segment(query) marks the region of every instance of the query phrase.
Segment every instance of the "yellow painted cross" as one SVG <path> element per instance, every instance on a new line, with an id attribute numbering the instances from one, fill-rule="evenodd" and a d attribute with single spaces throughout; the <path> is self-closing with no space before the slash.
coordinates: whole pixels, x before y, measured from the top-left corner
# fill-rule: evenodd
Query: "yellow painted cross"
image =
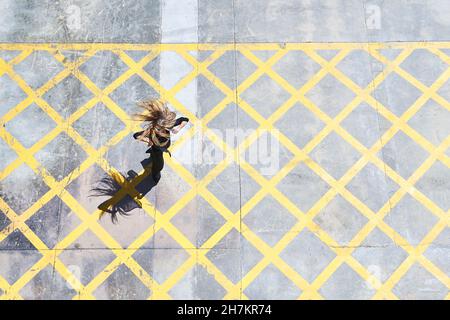
<path id="1" fill-rule="evenodd" d="M 407 123 L 428 100 L 432 99 L 445 109 L 450 110 L 450 102 L 437 93 L 450 77 L 450 67 L 429 87 L 399 66 L 416 50 L 424 48 L 450 65 L 450 57 L 441 49 L 450 49 L 449 42 L 412 43 L 290 43 L 281 45 L 269 43 L 209 44 L 0 44 L 0 50 L 21 51 L 11 62 L 0 59 L 0 76 L 7 74 L 28 96 L 0 118 L 0 125 L 9 122 L 34 102 L 58 125 L 32 148 L 26 148 L 1 125 L 0 136 L 19 156 L 0 173 L 0 182 L 24 162 L 42 178 L 50 190 L 24 212 L 15 212 L 0 197 L 0 210 L 4 212 L 12 223 L 0 233 L 0 243 L 15 230 L 20 230 L 43 256 L 13 284 L 0 277 L 0 287 L 3 299 L 21 299 L 20 290 L 44 268 L 52 264 L 60 275 L 80 290 L 75 299 L 95 298 L 93 293 L 121 264 L 125 264 L 143 284 L 151 290 L 150 299 L 170 299 L 170 291 L 196 263 L 205 267 L 227 292 L 225 299 L 248 299 L 243 292 L 269 264 L 273 264 L 302 291 L 298 299 L 322 299 L 319 289 L 342 264 L 346 263 L 364 280 L 370 280 L 376 290 L 373 299 L 398 299 L 392 290 L 413 264 L 418 263 L 450 289 L 450 277 L 423 255 L 429 245 L 449 224 L 449 214 L 416 188 L 415 184 L 437 160 L 450 168 L 450 158 L 445 152 L 450 146 L 450 135 L 437 147 Z M 191 189 L 165 212 L 160 212 L 146 199 L 142 198 L 143 208 L 156 222 L 147 228 L 129 247 L 134 249 L 123 248 L 98 222 L 98 214 L 90 215 L 64 187 L 95 163 L 115 178 L 122 187 L 121 193 L 132 193 L 140 180 L 129 184 L 105 158 L 107 150 L 141 127 L 108 95 L 134 75 L 138 75 L 176 109 L 190 119 L 193 125 L 172 147 L 176 151 L 192 138 L 197 130 L 201 131 L 227 156 L 202 179 L 198 179 L 175 158 L 166 158 L 167 164 L 189 184 Z M 84 286 L 59 258 L 60 254 L 87 230 L 92 231 L 116 256 L 91 282 Z M 219 268 L 207 258 L 208 248 L 212 248 L 235 227 L 264 257 L 235 285 Z M 159 230 L 165 230 L 190 256 L 165 282 L 159 283 L 131 256 Z M 314 233 L 337 255 L 311 284 L 281 258 L 280 254 L 305 227 Z M 353 252 L 376 227 L 382 231 L 407 252 L 408 256 L 385 282 L 372 278 L 370 271 L 352 256 Z M 49 248 L 24 222 L 56 195 L 78 216 L 82 223 L 53 248 Z M 298 222 L 272 248 L 250 229 L 242 220 L 268 194 L 273 197 L 296 217 Z M 203 198 L 227 221 L 199 249 L 179 230 L 172 224 L 171 219 L 197 195 Z M 413 246 L 382 219 L 408 193 L 437 217 L 438 221 L 417 246 Z M 338 194 L 360 211 L 368 220 L 346 247 L 342 247 L 312 219 Z M 60 181 L 56 181 L 33 155 L 61 133 L 65 132 L 89 155 L 74 172 Z M 304 213 L 287 197 L 277 189 L 277 185 L 300 161 L 332 187 L 308 211 Z M 212 193 L 207 189 L 207 185 L 234 162 L 261 186 L 260 190 L 236 212 L 232 212 Z M 385 205 L 376 213 L 345 187 L 368 163 L 375 165 L 400 186 Z M 126 124 L 125 128 L 98 149 L 93 148 L 71 125 L 99 102 L 101 102 Z M 399 130 L 405 133 L 430 155 L 409 178 L 405 179 L 376 155 Z M 308 155 L 330 132 L 335 132 L 361 154 L 360 158 L 340 179 L 336 179 Z M 260 174 L 244 157 L 245 152 L 263 133 L 275 134 L 282 145 L 295 156 L 270 179 Z M 363 101 L 393 124 L 372 147 L 367 148 L 345 130 L 340 123 Z M 259 127 L 235 148 L 229 146 L 207 126 L 228 104 L 234 102 L 256 121 Z M 301 149 L 276 128 L 275 122 L 299 102 L 326 125 Z M 74 75 L 93 94 L 93 98 L 66 119 L 42 98 L 44 94 L 70 75 Z M 397 116 L 371 94 L 389 75 L 394 72 L 420 91 L 421 95 L 403 115 Z M 328 75 L 332 75 L 355 94 L 355 98 L 332 119 L 304 95 Z M 177 99 L 175 95 L 199 75 L 203 75 L 226 96 L 201 119 Z M 291 95 L 269 118 L 264 118 L 257 109 L 239 95 L 263 75 L 267 75 Z M 47 51 L 65 68 L 42 86 L 34 90 L 14 71 L 13 67 L 38 50 Z M 194 68 L 168 91 L 142 68 L 164 51 L 175 52 Z M 102 90 L 78 68 L 99 51 L 109 51 L 116 54 L 129 68 Z M 229 50 L 239 52 L 258 68 L 234 90 L 228 87 L 207 68 Z M 290 51 L 301 51 L 321 67 L 301 88 L 297 89 L 271 68 Z M 383 71 L 376 76 L 367 87 L 362 88 L 335 66 L 355 50 L 363 50 L 383 64 Z M 80 50 L 84 53 L 76 61 L 68 61 L 62 53 L 67 50 Z M 400 54 L 390 61 L 380 53 L 379 49 L 400 49 Z M 189 52 L 211 50 L 212 55 L 200 62 Z M 268 60 L 262 61 L 253 53 L 259 50 L 270 50 L 274 53 Z M 316 50 L 337 50 L 337 55 L 326 61 Z M 148 51 L 138 63 L 128 55 L 129 51 Z"/>

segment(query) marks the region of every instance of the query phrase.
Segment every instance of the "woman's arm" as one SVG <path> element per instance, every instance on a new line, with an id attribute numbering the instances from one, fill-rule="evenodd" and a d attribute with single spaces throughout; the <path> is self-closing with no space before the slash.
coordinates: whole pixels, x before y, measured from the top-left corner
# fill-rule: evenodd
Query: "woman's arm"
<path id="1" fill-rule="evenodd" d="M 152 144 L 151 140 L 147 137 L 143 136 L 141 136 L 137 139 L 146 143 L 147 143 L 148 146 L 151 146 Z"/>
<path id="2" fill-rule="evenodd" d="M 153 144 L 152 142 L 147 135 L 148 131 L 149 130 L 144 130 L 146 131 L 141 131 L 134 134 L 133 137 L 138 140 L 147 143 L 148 146 L 151 146 Z"/>
<path id="3" fill-rule="evenodd" d="M 189 119 L 185 117 L 180 117 L 182 118 L 177 119 L 177 121 L 175 125 L 171 130 L 171 132 L 175 134 L 179 132 L 189 121 Z"/>

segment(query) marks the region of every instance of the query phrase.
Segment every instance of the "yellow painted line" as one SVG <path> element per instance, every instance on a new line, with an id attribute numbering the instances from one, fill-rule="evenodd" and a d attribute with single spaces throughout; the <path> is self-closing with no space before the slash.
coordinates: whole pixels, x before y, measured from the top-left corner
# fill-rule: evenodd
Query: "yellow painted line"
<path id="1" fill-rule="evenodd" d="M 248 299 L 244 291 L 271 262 L 302 291 L 299 299 L 322 299 L 319 290 L 341 264 L 346 263 L 364 280 L 371 278 L 370 272 L 350 255 L 376 226 L 405 250 L 409 256 L 384 283 L 374 280 L 377 291 L 373 299 L 398 299 L 391 291 L 414 263 L 419 263 L 445 285 L 450 288 L 449 277 L 423 255 L 429 245 L 449 223 L 448 214 L 413 186 L 437 160 L 450 168 L 450 158 L 445 152 L 450 145 L 450 136 L 440 146 L 435 146 L 406 123 L 430 98 L 449 111 L 450 103 L 437 93 L 450 77 L 449 68 L 429 88 L 399 66 L 417 49 L 426 49 L 450 65 L 450 58 L 442 49 L 450 48 L 450 42 L 410 42 L 404 43 L 281 43 L 201 44 L 15 44 L 0 44 L 0 50 L 20 50 L 20 54 L 8 63 L 0 59 L 0 75 L 7 74 L 28 96 L 3 116 L 0 122 L 5 123 L 13 119 L 34 102 L 56 122 L 56 127 L 32 147 L 26 149 L 5 129 L 0 126 L 0 137 L 20 156 L 0 173 L 0 181 L 25 162 L 51 188 L 43 197 L 18 216 L 0 198 L 0 209 L 5 212 L 12 223 L 8 230 L 0 233 L 0 240 L 4 240 L 14 230 L 19 229 L 44 256 L 15 283 L 10 284 L 0 277 L 0 287 L 4 292 L 2 299 L 21 299 L 20 290 L 41 270 L 51 263 L 63 278 L 74 283 L 79 290 L 73 299 L 93 299 L 95 290 L 123 263 L 152 291 L 150 299 L 171 299 L 169 292 L 196 263 L 206 268 L 227 292 L 225 299 Z M 145 169 L 133 183 L 127 183 L 103 156 L 108 149 L 118 143 L 131 132 L 140 128 L 108 95 L 134 75 L 138 75 L 181 113 L 189 117 L 193 126 L 187 133 L 173 144 L 173 151 L 181 148 L 200 131 L 225 154 L 224 160 L 217 164 L 203 179 L 198 180 L 175 159 L 167 158 L 167 164 L 192 187 L 164 214 L 155 209 L 146 199 L 142 199 L 144 210 L 156 221 L 127 248 L 123 248 L 97 221 L 98 211 L 91 215 L 63 188 L 95 163 L 115 178 L 123 188 L 111 201 L 116 202 L 124 194 L 136 194 L 135 186 L 145 177 Z M 59 258 L 59 254 L 89 228 L 117 257 L 87 285 L 82 287 Z M 189 258 L 163 283 L 159 284 L 132 258 L 133 254 L 159 230 L 164 230 L 189 254 Z M 238 283 L 234 284 L 205 255 L 234 227 L 264 256 Z M 309 283 L 278 256 L 305 227 L 316 235 L 337 255 L 313 282 Z M 57 193 L 83 222 L 53 248 L 49 249 L 24 223 Z M 413 247 L 382 220 L 390 210 L 407 192 L 438 217 L 439 221 L 417 247 Z M 261 200 L 269 194 L 299 220 L 274 247 L 270 247 L 241 221 Z M 338 193 L 369 219 L 351 241 L 348 247 L 343 248 L 312 220 Z M 200 248 L 196 248 L 170 221 L 197 195 L 205 199 L 226 221 Z M 72 174 L 57 183 L 33 156 L 64 130 L 89 156 Z M 330 185 L 330 190 L 307 212 L 303 212 L 275 187 L 299 162 L 304 162 L 309 168 Z M 232 212 L 206 187 L 234 161 L 262 187 L 238 212 Z M 374 212 L 346 189 L 346 184 L 368 164 L 372 163 L 398 184 L 400 188 L 378 212 Z M 425 162 L 406 180 L 375 155 L 400 129 L 430 154 Z M 125 124 L 125 128 L 97 151 L 72 128 L 72 124 L 100 101 Z M 331 132 L 335 132 L 360 153 L 362 157 L 339 180 L 335 179 L 307 155 Z M 243 153 L 266 131 L 275 136 L 294 156 L 272 179 L 266 179 L 243 158 Z M 393 124 L 371 148 L 366 148 L 339 125 L 361 102 L 366 102 Z M 231 101 L 235 103 L 258 123 L 259 129 L 251 134 L 235 148 L 230 147 L 207 126 Z M 301 150 L 286 136 L 277 130 L 275 124 L 298 101 L 325 123 L 325 127 Z M 421 97 L 399 118 L 370 95 L 393 71 L 422 92 Z M 41 97 L 70 74 L 77 77 L 94 96 L 67 119 L 63 118 Z M 334 118 L 330 118 L 304 95 L 329 73 L 355 94 L 355 98 Z M 224 98 L 200 120 L 176 98 L 177 94 L 199 75 L 204 76 L 224 94 Z M 291 95 L 267 120 L 259 114 L 256 106 L 249 105 L 240 95 L 263 75 L 267 75 Z M 38 49 L 47 51 L 63 65 L 63 70 L 35 91 L 15 72 L 14 67 Z M 192 70 L 170 89 L 164 88 L 142 68 L 162 51 L 173 51 L 192 66 Z M 99 51 L 113 51 L 129 68 L 103 90 L 79 70 L 80 66 Z M 228 50 L 237 50 L 258 68 L 233 91 L 218 78 L 208 68 Z M 361 88 L 335 66 L 354 50 L 364 50 L 384 65 L 384 70 L 365 88 Z M 271 68 L 288 53 L 294 50 L 301 50 L 321 67 L 302 87 L 297 89 Z M 402 49 L 393 62 L 385 58 L 377 50 L 390 48 Z M 188 51 L 213 50 L 212 54 L 202 62 L 197 61 Z M 63 55 L 66 50 L 86 51 L 76 61 L 68 62 Z M 265 62 L 252 53 L 259 50 L 273 50 L 275 54 Z M 337 50 L 337 54 L 329 62 L 317 54 L 317 50 Z M 134 50 L 149 51 L 138 63 L 125 52 Z"/>

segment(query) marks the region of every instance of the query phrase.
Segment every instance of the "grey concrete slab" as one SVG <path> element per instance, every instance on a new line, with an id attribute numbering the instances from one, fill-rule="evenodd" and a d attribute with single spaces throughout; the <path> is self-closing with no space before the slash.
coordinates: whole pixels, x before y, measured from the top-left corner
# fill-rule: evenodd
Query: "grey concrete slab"
<path id="1" fill-rule="evenodd" d="M 4 115 L 19 103 L 27 97 L 25 93 L 11 77 L 4 73 L 0 78 L 0 84 L 2 88 L 7 88 L 10 90 L 0 90 L 0 98 L 2 102 L 2 107 L 0 110 L 0 115 L 2 116 Z"/>
<path id="2" fill-rule="evenodd" d="M 31 300 L 70 300 L 77 295 L 77 291 L 73 289 L 69 283 L 51 266 L 48 266 L 42 270 L 29 282 L 21 289 L 19 293 L 24 299 Z"/>
<path id="3" fill-rule="evenodd" d="M 431 100 L 429 100 L 408 122 L 408 124 L 422 135 L 429 141 L 435 145 L 440 145 L 450 134 L 450 129 L 448 125 L 450 122 L 450 111 L 444 108 L 438 104 Z"/>
<path id="4" fill-rule="evenodd" d="M 329 185 L 303 163 L 299 163 L 294 169 L 289 172 L 283 180 L 277 185 L 277 189 L 284 193 L 300 210 L 306 212 L 330 189 Z M 297 191 L 302 190 L 302 193 Z"/>
<path id="5" fill-rule="evenodd" d="M 49 143 L 35 154 L 35 157 L 58 182 L 74 172 L 88 156 L 84 150 L 69 136 L 64 132 L 62 132 Z M 70 161 L 67 161 L 68 155 L 70 155 Z"/>
<path id="6" fill-rule="evenodd" d="M 105 154 L 105 157 L 112 166 L 121 172 L 126 176 L 128 176 L 128 172 L 133 171 L 137 173 L 141 173 L 143 171 L 146 164 L 145 160 L 149 156 L 144 152 L 148 149 L 146 145 L 142 143 L 129 143 L 134 140 L 133 133 L 129 134 L 122 140 L 118 143 L 110 147 Z M 147 185 L 146 181 L 149 179 L 145 179 L 142 183 L 143 185 Z"/>
<path id="7" fill-rule="evenodd" d="M 301 294 L 301 290 L 293 283 L 277 268 L 272 264 L 268 265 L 258 276 L 243 292 L 251 299 L 266 300 L 281 300 L 286 299 L 290 300 L 295 299 Z M 273 285 L 268 286 L 267 283 L 272 283 Z"/>
<path id="8" fill-rule="evenodd" d="M 95 96 L 90 90 L 88 90 L 74 75 L 70 75 L 57 84 L 43 95 L 44 100 L 64 118 L 67 118 L 91 99 Z"/>
<path id="9" fill-rule="evenodd" d="M 96 1 L 85 1 L 79 0 L 75 1 L 61 0 L 56 2 L 50 1 L 34 1 L 20 2 L 7 0 L 1 2 L 1 10 L 4 14 L 1 24 L 0 41 L 5 42 L 117 42 L 158 43 L 161 38 L 160 22 L 161 18 L 160 0 L 142 0 L 131 2 L 125 2 L 117 0 L 111 1 L 100 0 Z"/>
<path id="10" fill-rule="evenodd" d="M 373 81 L 377 74 L 383 70 L 383 64 L 370 55 L 368 52 L 361 50 L 354 50 L 347 55 L 344 59 L 337 64 L 337 69 L 341 71 L 345 75 L 349 78 L 360 87 L 364 89 L 368 86 L 371 81 Z"/>
<path id="11" fill-rule="evenodd" d="M 300 103 L 297 103 L 287 111 L 276 123 L 276 127 L 295 144 L 300 148 L 304 148 L 325 126 L 324 122 L 317 118 L 313 113 Z"/>
<path id="12" fill-rule="evenodd" d="M 448 11 L 448 3 L 444 0 L 434 0 L 424 3 L 419 0 L 410 1 L 404 0 L 386 2 L 381 0 L 369 1 L 364 0 L 340 1 L 315 1 L 305 0 L 273 1 L 269 0 L 259 1 L 226 1 L 199 3 L 199 41 L 204 42 L 311 42 L 388 41 L 441 41 L 450 39 L 443 31 L 448 28 L 450 21 L 444 13 Z"/>
<path id="13" fill-rule="evenodd" d="M 369 162 L 347 185 L 346 188 L 355 196 L 373 211 L 376 212 L 382 208 L 389 200 L 399 187 L 396 183 L 386 176 L 384 172 Z"/>
<path id="14" fill-rule="evenodd" d="M 388 214 L 385 218 L 384 221 L 390 225 L 402 235 L 408 242 L 410 244 L 415 246 L 419 244 L 424 237 L 430 232 L 432 227 L 437 223 L 438 218 L 420 203 L 407 193 L 400 201 Z M 400 245 L 403 243 L 397 243 Z"/>
<path id="15" fill-rule="evenodd" d="M 207 269 L 197 263 L 196 265 L 187 272 L 184 276 L 169 292 L 172 298 L 176 300 L 181 299 L 191 299 L 195 300 L 212 299 L 222 299 L 227 291 L 214 279 L 214 276 L 209 273 Z"/>
<path id="16" fill-rule="evenodd" d="M 139 75 L 134 75 L 128 79 L 120 86 L 110 94 L 111 99 L 131 117 L 133 113 L 137 113 L 143 110 L 137 107 L 136 103 L 140 101 L 144 100 L 150 97 L 159 97 L 159 95 L 154 88 L 148 85 Z M 152 76 L 156 76 L 155 79 L 159 79 L 158 75 L 159 73 L 159 59 L 155 59 L 157 60 L 148 64 L 144 68 L 145 71 Z"/>
<path id="17" fill-rule="evenodd" d="M 207 256 L 209 260 L 217 266 L 220 270 L 231 282 L 235 284 L 239 282 L 243 277 L 243 273 L 241 269 L 242 262 L 241 251 L 240 247 L 239 249 L 212 249 L 208 252 Z M 247 273 L 248 269 L 244 272 Z"/>
<path id="18" fill-rule="evenodd" d="M 342 127 L 362 144 L 369 149 L 375 143 L 380 140 L 381 136 L 393 125 L 388 120 L 378 113 L 376 109 L 370 106 L 366 103 L 362 103 L 352 111 L 353 112 L 340 123 Z M 367 130 L 366 128 L 371 128 L 371 130 Z"/>
<path id="19" fill-rule="evenodd" d="M 26 210 L 49 190 L 49 188 L 42 178 L 35 173 L 28 165 L 22 164 L 2 181 L 0 188 L 0 196 L 16 214 L 20 215 Z M 21 189 L 15 188 L 18 184 L 23 187 Z"/>
<path id="20" fill-rule="evenodd" d="M 361 300 L 370 299 L 376 292 L 369 282 L 365 282 L 358 274 L 345 263 L 343 263 L 332 275 L 319 290 L 319 292 L 325 299 L 336 300 L 346 299 L 347 300 Z"/>
<path id="21" fill-rule="evenodd" d="M 0 261 L 2 262 L 0 265 L 0 275 L 10 284 L 15 283 L 19 278 L 33 267 L 39 260 L 43 256 L 36 250 L 20 250 L 1 250 L 0 255 Z"/>
<path id="22" fill-rule="evenodd" d="M 360 153 L 340 136 L 336 133 L 332 132 L 315 147 L 310 154 L 311 158 L 318 163 L 331 175 L 336 179 L 340 179 L 361 157 Z"/>
<path id="23" fill-rule="evenodd" d="M 55 196 L 25 222 L 30 228 L 44 243 L 47 247 L 51 249 L 53 248 L 81 223 L 79 217 L 57 196 Z"/>
<path id="24" fill-rule="evenodd" d="M 425 269 L 416 262 L 408 271 L 397 284 L 392 291 L 401 299 L 408 300 L 442 300 L 448 293 L 448 288 Z"/>
<path id="25" fill-rule="evenodd" d="M 156 187 L 152 191 L 154 190 L 154 199 L 155 200 L 151 201 L 157 210 L 164 214 L 170 210 L 189 190 L 191 190 L 192 186 L 186 182 L 183 178 L 170 167 L 166 164 L 163 171 L 161 174 L 161 178 Z"/>
<path id="26" fill-rule="evenodd" d="M 388 141 L 379 153 L 379 155 L 384 161 L 388 165 L 398 173 L 405 179 L 409 178 L 427 158 L 429 154 L 411 138 L 402 132 L 400 130 L 392 139 Z M 410 157 L 413 153 L 414 157 Z"/>
<path id="27" fill-rule="evenodd" d="M 109 249 L 78 249 L 74 246 L 71 246 L 59 255 L 60 260 L 69 268 L 77 271 L 74 275 L 78 281 L 85 285 L 92 281 L 105 267 L 113 261 L 116 256 Z"/>
<path id="28" fill-rule="evenodd" d="M 261 259 L 263 256 L 248 240 L 235 229 L 232 230 L 220 240 L 218 244 L 207 253 L 206 257 L 218 267 L 224 274 L 227 278 L 235 284 L 239 282 Z"/>
<path id="29" fill-rule="evenodd" d="M 405 250 L 397 243 L 396 243 L 376 227 L 366 238 L 358 248 L 356 248 L 352 255 L 357 260 L 363 265 L 364 265 L 371 274 L 371 276 L 382 282 L 386 281 L 392 274 L 408 256 Z"/>
<path id="30" fill-rule="evenodd" d="M 442 31 L 450 24 L 444 13 L 449 5 L 443 0 L 433 0 L 424 4 L 418 0 L 412 1 L 403 0 L 394 2 L 353 0 L 349 1 L 322 1 L 318 3 L 307 0 L 273 1 L 202 1 L 197 4 L 190 1 L 177 6 L 173 5 L 173 1 L 138 1 L 131 4 L 118 1 L 108 2 L 98 0 L 93 2 L 75 1 L 60 1 L 50 6 L 45 2 L 32 1 L 22 5 L 13 1 L 6 1 L 2 3 L 4 15 L 1 41 L 26 41 L 119 42 L 156 43 L 164 36 L 167 42 L 195 42 L 196 38 L 201 42 L 247 42 L 357 41 L 413 41 L 448 40 Z M 44 15 L 48 18 L 44 20 L 35 17 Z M 166 16 L 166 20 L 161 23 L 162 16 Z M 36 15 L 36 10 L 42 14 Z"/>
<path id="31" fill-rule="evenodd" d="M 163 0 L 161 3 L 161 42 L 166 43 L 183 43 L 196 42 L 198 39 L 198 17 L 199 5 L 198 1 L 194 0 L 177 1 L 175 0 Z"/>
<path id="32" fill-rule="evenodd" d="M 90 190 L 100 184 L 102 178 L 106 177 L 106 172 L 96 164 L 94 164 L 82 173 L 75 179 L 70 182 L 65 188 L 78 202 L 87 212 L 92 213 L 97 209 L 97 205 L 102 201 L 97 198 L 89 197 L 90 194 L 95 194 Z"/>
<path id="33" fill-rule="evenodd" d="M 241 191 L 239 186 L 240 184 L 239 169 L 236 164 L 233 163 L 226 168 L 221 174 L 208 185 L 208 190 L 212 192 L 233 214 L 238 214 L 241 207 Z M 232 189 L 227 188 L 229 185 L 236 186 Z"/>
<path id="34" fill-rule="evenodd" d="M 432 41 L 449 40 L 449 36 L 444 32 L 450 25 L 450 20 L 446 13 L 450 9 L 448 1 L 442 0 L 432 0 L 424 2 L 419 0 L 404 0 L 392 1 L 372 0 L 370 1 L 364 1 L 365 7 L 367 26 L 367 36 L 370 41 Z"/>
<path id="35" fill-rule="evenodd" d="M 216 1 L 200 0 L 198 3 L 198 42 L 233 42 L 235 38 L 235 13 L 232 0 L 222 0 Z"/>
<path id="36" fill-rule="evenodd" d="M 200 75 L 197 80 L 198 100 L 197 99 L 198 107 L 197 116 L 202 118 L 206 115 L 217 105 L 225 98 L 225 94 L 221 91 L 208 79 L 204 76 Z"/>
<path id="37" fill-rule="evenodd" d="M 213 119 L 208 123 L 208 127 L 225 142 L 228 147 L 234 149 L 238 148 L 241 143 L 258 127 L 258 123 L 252 118 L 241 108 L 233 102 L 229 104 Z"/>
<path id="38" fill-rule="evenodd" d="M 168 247 L 168 248 L 147 249 L 143 248 L 140 249 L 132 256 L 142 267 L 157 283 L 162 284 L 190 257 L 187 251 L 181 248 L 177 249 Z"/>
<path id="39" fill-rule="evenodd" d="M 20 63 L 14 66 L 14 71 L 23 78 L 32 89 L 37 89 L 44 85 L 48 81 L 64 69 L 63 65 L 52 56 L 49 52 L 45 51 L 36 50 L 29 55 Z"/>
<path id="40" fill-rule="evenodd" d="M 15 230 L 0 242 L 0 261 L 2 262 L 0 265 L 0 274 L 7 282 L 11 284 L 15 282 L 37 262 L 42 258 L 42 255 L 30 241 L 24 236 L 22 232 L 18 230 Z"/>
<path id="41" fill-rule="evenodd" d="M 245 150 L 244 154 L 245 160 L 257 170 L 264 178 L 268 179 L 272 178 L 284 167 L 291 161 L 294 156 L 292 152 L 279 142 L 277 133 L 273 133 L 265 131 L 262 131 L 258 138 Z"/>
<path id="42" fill-rule="evenodd" d="M 367 35 L 365 21 L 363 14 L 364 10 L 364 3 L 359 0 L 343 1 L 312 1 L 306 0 L 272 1 L 268 0 L 260 1 L 245 1 L 237 0 L 235 4 L 236 26 L 236 39 L 240 42 L 300 42 L 317 41 L 322 42 L 331 41 L 335 42 L 356 41 L 367 41 Z"/>
<path id="43" fill-rule="evenodd" d="M 7 217 L 5 213 L 0 210 L 0 231 L 2 231 L 11 224 L 11 220 Z"/>
<path id="44" fill-rule="evenodd" d="M 13 58 L 17 57 L 20 53 L 20 51 L 18 50 L 0 50 L 0 55 L 1 59 L 2 59 L 7 62 L 10 62 Z"/>
<path id="45" fill-rule="evenodd" d="M 400 65 L 403 69 L 415 77 L 419 81 L 428 87 L 432 85 L 442 74 L 448 67 L 448 65 L 441 58 L 427 50 L 423 49 L 417 49 Z"/>
<path id="46" fill-rule="evenodd" d="M 450 79 L 446 81 L 438 91 L 438 95 L 439 94 L 448 100 L 450 100 Z"/>
<path id="47" fill-rule="evenodd" d="M 194 247 L 200 247 L 225 223 L 225 219 L 204 199 L 199 196 L 197 196 L 189 202 L 171 221 L 190 241 Z"/>
<path id="48" fill-rule="evenodd" d="M 128 267 L 122 264 L 93 292 L 95 297 L 100 300 L 145 300 L 150 296 L 151 290 L 144 285 Z"/>
<path id="49" fill-rule="evenodd" d="M 290 94 L 271 78 L 268 75 L 264 74 L 254 82 L 251 86 L 244 91 L 240 93 L 240 97 L 253 107 L 259 113 L 264 117 L 267 118 L 283 104 L 290 96 Z"/>
<path id="50" fill-rule="evenodd" d="M 208 185 L 208 189 L 230 210 L 234 213 L 238 214 L 241 207 L 254 196 L 260 187 L 246 172 L 239 167 L 239 163 L 232 163 Z M 258 126 L 257 122 L 253 119 L 234 101 L 226 106 L 224 110 L 207 125 L 221 137 L 229 147 L 243 151 L 239 146 Z M 222 57 L 209 67 L 212 72 L 231 89 L 236 89 L 251 73 L 255 71 L 255 66 L 250 62 L 240 53 L 233 51 L 228 51 Z M 237 254 L 229 251 L 216 250 L 217 259 L 230 255 Z M 244 159 L 249 160 L 244 152 Z"/>
<path id="51" fill-rule="evenodd" d="M 149 229 L 153 228 L 154 224 L 154 216 L 146 212 L 141 208 L 137 208 L 129 212 L 129 216 L 123 216 L 119 217 L 118 223 L 113 223 L 107 215 L 100 221 L 100 225 L 117 241 L 122 248 L 133 248 L 132 243 L 137 240 L 140 235 Z"/>
<path id="52" fill-rule="evenodd" d="M 207 68 L 225 84 L 225 85 L 231 89 L 235 89 L 250 75 L 257 69 L 257 66 L 246 57 L 240 52 L 235 50 L 228 50 Z"/>
<path id="53" fill-rule="evenodd" d="M 166 90 L 170 90 L 174 86 L 183 78 L 193 71 L 193 66 L 182 58 L 178 53 L 170 51 L 164 51 L 159 54 L 159 59 L 161 59 L 160 66 L 162 72 L 161 77 L 161 84 Z M 149 65 L 147 65 L 145 69 L 148 72 Z"/>
<path id="54" fill-rule="evenodd" d="M 212 181 L 208 185 L 208 190 L 212 192 L 232 213 L 239 214 L 240 208 L 246 204 L 256 193 L 261 187 L 243 170 L 239 168 L 237 164 L 231 164 L 220 174 Z M 239 185 L 239 187 L 228 188 L 230 187 L 235 185 Z"/>
<path id="55" fill-rule="evenodd" d="M 177 159 L 177 162 L 183 165 L 194 178 L 201 179 L 212 169 L 212 165 L 211 161 L 207 163 L 202 161 L 203 157 L 203 152 L 204 144 L 202 140 L 203 135 L 197 132 L 193 137 L 189 139 L 180 146 L 175 150 L 171 151 L 174 159 Z M 210 149 L 208 149 L 206 155 L 215 155 L 217 150 L 218 158 L 222 159 L 222 154 L 212 142 L 208 138 L 204 138 L 207 142 Z M 174 179 L 180 179 L 176 173 Z M 187 182 L 182 183 L 187 186 L 185 187 L 189 188 Z M 197 172 L 197 167 L 199 168 Z M 183 130 L 187 130 L 187 128 Z"/>
<path id="56" fill-rule="evenodd" d="M 428 197 L 432 200 L 441 208 L 445 211 L 450 208 L 450 194 L 449 190 L 450 176 L 450 169 L 441 162 L 437 160 L 432 166 L 419 180 L 416 184 L 416 187 Z"/>
<path id="57" fill-rule="evenodd" d="M 81 65 L 80 71 L 87 75 L 92 82 L 100 89 L 104 89 L 115 80 L 123 73 L 129 68 L 127 66 L 117 55 L 110 51 L 99 51 L 94 55 L 89 58 L 86 62 Z"/>
<path id="58" fill-rule="evenodd" d="M 317 73 L 321 68 L 319 64 L 311 59 L 305 52 L 301 51 L 289 51 L 275 63 L 272 69 L 286 80 L 292 86 L 296 89 L 300 89 L 303 85 L 307 83 L 309 79 Z M 254 54 L 258 51 L 253 51 Z"/>
<path id="59" fill-rule="evenodd" d="M 276 200 L 272 196 L 267 196 L 252 209 L 243 219 L 243 221 L 247 226 L 270 246 L 275 246 L 278 242 L 286 233 L 290 231 L 297 221 L 296 217 L 294 216 Z"/>
<path id="60" fill-rule="evenodd" d="M 356 235 L 361 228 L 368 222 L 368 219 L 364 216 L 351 204 L 340 195 L 337 195 L 334 199 L 329 202 L 326 207 L 325 206 L 313 220 L 336 241 L 343 246 L 347 245 Z"/>
<path id="61" fill-rule="evenodd" d="M 12 150 L 3 140 L 0 140 L 0 170 L 5 170 L 6 167 L 11 164 L 11 162 L 18 158 L 18 157 L 17 153 Z"/>
<path id="62" fill-rule="evenodd" d="M 355 98 L 355 94 L 348 88 L 334 77 L 329 74 L 322 78 L 312 89 L 307 92 L 305 96 L 309 99 L 319 108 L 329 116 L 334 117 L 336 116 Z"/>
<path id="63" fill-rule="evenodd" d="M 316 278 L 324 269 L 336 256 L 334 252 L 316 236 L 310 230 L 303 230 L 294 240 L 292 240 L 279 256 L 295 269 L 304 279 L 310 283 L 312 283 Z"/>
<path id="64" fill-rule="evenodd" d="M 421 96 L 422 92 L 396 73 L 390 73 L 385 79 L 372 93 L 372 96 L 380 102 L 385 107 L 397 116 L 400 116 L 413 105 L 416 100 Z"/>
<path id="65" fill-rule="evenodd" d="M 448 227 L 442 231 L 428 248 L 425 252 L 425 257 L 431 261 L 437 266 L 444 272 L 448 275 L 450 274 L 450 268 L 447 262 L 450 254 L 450 245 L 449 247 L 450 239 L 450 231 Z"/>
<path id="66" fill-rule="evenodd" d="M 47 135 L 50 131 L 56 127 L 56 123 L 48 116 L 44 110 L 34 103 L 29 106 L 17 116 L 5 125 L 7 129 L 24 147 L 29 148 L 31 147 Z"/>

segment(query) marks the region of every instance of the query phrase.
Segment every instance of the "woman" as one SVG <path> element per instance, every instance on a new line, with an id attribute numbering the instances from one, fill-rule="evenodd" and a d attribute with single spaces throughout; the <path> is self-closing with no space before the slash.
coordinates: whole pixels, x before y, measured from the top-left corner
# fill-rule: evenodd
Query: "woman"
<path id="1" fill-rule="evenodd" d="M 152 176 L 156 183 L 160 180 L 160 173 L 164 165 L 163 152 L 169 152 L 170 140 L 170 133 L 178 133 L 187 123 L 189 119 L 185 117 L 176 118 L 176 113 L 169 110 L 166 104 L 162 101 L 158 99 L 149 99 L 138 103 L 138 106 L 146 110 L 142 113 L 134 115 L 137 119 L 146 122 L 146 129 L 142 131 L 137 132 L 132 136 L 136 139 L 145 142 L 150 147 L 145 153 L 150 153 L 152 161 Z"/>

